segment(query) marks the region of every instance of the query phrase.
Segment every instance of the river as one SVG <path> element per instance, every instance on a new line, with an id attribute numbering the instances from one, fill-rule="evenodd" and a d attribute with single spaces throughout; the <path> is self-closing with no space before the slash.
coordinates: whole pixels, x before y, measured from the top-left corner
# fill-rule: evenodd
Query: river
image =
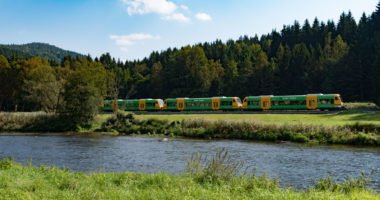
<path id="1" fill-rule="evenodd" d="M 150 137 L 125 136 L 115 137 L 78 137 L 56 136 L 0 136 L 0 158 L 13 157 L 15 161 L 25 164 L 30 162 L 35 165 L 45 165 L 71 169 L 77 171 L 93 172 L 102 171 L 130 171 L 151 173 L 161 171 L 177 174 L 183 172 L 187 160 L 195 153 L 201 153 L 210 157 L 223 148 L 235 159 L 243 161 L 245 169 L 260 174 L 265 173 L 269 176 L 278 178 L 282 186 L 293 186 L 297 188 L 306 188 L 312 186 L 316 180 L 329 176 L 339 181 L 349 177 L 357 177 L 363 172 L 372 179 L 369 184 L 370 188 L 380 191 L 380 148 L 365 148 L 341 146 L 328 146 L 322 145 L 314 146 L 290 143 L 263 143 L 242 141 L 220 140 L 171 139 L 163 143 L 160 138 Z"/>

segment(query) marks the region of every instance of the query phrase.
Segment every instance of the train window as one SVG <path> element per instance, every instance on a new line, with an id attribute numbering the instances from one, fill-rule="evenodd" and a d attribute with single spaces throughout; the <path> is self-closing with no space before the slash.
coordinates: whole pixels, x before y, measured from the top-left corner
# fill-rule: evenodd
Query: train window
<path id="1" fill-rule="evenodd" d="M 228 106 L 232 105 L 232 102 L 224 101 L 222 101 L 221 104 L 221 106 Z"/>
<path id="2" fill-rule="evenodd" d="M 271 104 L 276 106 L 280 104 L 279 103 L 278 101 L 272 101 Z"/>
<path id="3" fill-rule="evenodd" d="M 171 102 L 167 103 L 167 106 L 170 107 L 176 107 L 176 102 Z"/>
<path id="4" fill-rule="evenodd" d="M 252 101 L 248 102 L 249 105 L 258 106 L 259 105 L 259 101 Z"/>
<path id="5" fill-rule="evenodd" d="M 318 100 L 318 103 L 321 104 L 333 104 L 333 100 L 331 99 L 324 99 L 322 100 Z"/>

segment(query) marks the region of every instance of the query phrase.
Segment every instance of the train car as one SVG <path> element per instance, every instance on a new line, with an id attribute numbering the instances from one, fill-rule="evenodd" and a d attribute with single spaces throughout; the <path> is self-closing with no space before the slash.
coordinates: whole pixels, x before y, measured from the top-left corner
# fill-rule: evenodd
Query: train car
<path id="1" fill-rule="evenodd" d="M 112 100 L 104 100 L 103 105 L 103 106 L 102 110 L 108 112 L 110 112 L 114 110 L 114 101 Z"/>
<path id="2" fill-rule="evenodd" d="M 162 99 L 129 99 L 127 100 L 117 100 L 117 106 L 119 110 L 130 111 L 159 111 L 163 109 L 164 103 Z M 116 105 L 116 101 L 112 100 L 105 100 L 104 102 L 103 111 L 112 111 L 115 109 Z"/>
<path id="3" fill-rule="evenodd" d="M 165 103 L 164 110 L 171 111 L 205 111 L 226 110 L 232 110 L 241 109 L 242 105 L 241 101 L 239 97 L 211 97 L 209 98 L 173 98 L 165 99 Z"/>
<path id="4" fill-rule="evenodd" d="M 324 110 L 328 110 L 339 109 L 343 107 L 343 103 L 341 99 L 339 94 L 309 94 L 307 95 L 298 95 L 276 96 L 249 96 L 244 98 L 243 103 L 243 109 L 248 110 L 313 110 L 317 109 Z"/>

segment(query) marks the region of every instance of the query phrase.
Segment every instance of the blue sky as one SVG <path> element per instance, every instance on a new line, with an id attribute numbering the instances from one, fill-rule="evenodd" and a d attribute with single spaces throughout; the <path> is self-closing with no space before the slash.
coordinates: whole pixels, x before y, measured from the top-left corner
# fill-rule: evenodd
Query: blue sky
<path id="1" fill-rule="evenodd" d="M 281 30 L 282 26 L 290 24 L 297 20 L 303 23 L 305 19 L 313 20 L 316 16 L 321 22 L 331 19 L 337 22 L 341 13 L 351 11 L 357 21 L 363 12 L 370 14 L 374 11 L 378 0 L 244 0 L 0 0 L 0 44 L 20 44 L 32 42 L 42 42 L 52 44 L 62 48 L 79 52 L 85 54 L 89 54 L 94 57 L 106 52 L 110 52 L 112 56 L 125 60 L 140 59 L 149 55 L 153 50 L 160 51 L 172 47 L 176 47 L 203 42 L 210 42 L 220 39 L 224 41 L 228 39 L 236 39 L 242 35 L 254 36 L 268 33 L 273 29 Z"/>

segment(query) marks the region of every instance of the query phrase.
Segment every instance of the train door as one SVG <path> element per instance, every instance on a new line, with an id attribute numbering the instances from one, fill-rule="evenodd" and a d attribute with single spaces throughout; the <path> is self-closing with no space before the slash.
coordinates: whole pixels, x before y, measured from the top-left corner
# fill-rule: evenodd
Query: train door
<path id="1" fill-rule="evenodd" d="M 212 98 L 212 110 L 219 110 L 220 108 L 220 98 Z"/>
<path id="2" fill-rule="evenodd" d="M 271 108 L 271 97 L 269 96 L 262 96 L 261 99 L 261 109 L 263 110 L 267 110 Z"/>
<path id="3" fill-rule="evenodd" d="M 307 109 L 312 110 L 316 109 L 318 105 L 318 103 L 317 96 L 313 96 L 309 95 L 306 97 L 306 101 Z"/>
<path id="4" fill-rule="evenodd" d="M 139 109 L 140 111 L 144 111 L 146 108 L 146 104 L 145 100 L 139 100 Z"/>
<path id="5" fill-rule="evenodd" d="M 185 110 L 185 99 L 184 98 L 180 98 L 178 99 L 177 100 L 177 106 L 178 110 L 183 111 L 181 110 Z"/>

